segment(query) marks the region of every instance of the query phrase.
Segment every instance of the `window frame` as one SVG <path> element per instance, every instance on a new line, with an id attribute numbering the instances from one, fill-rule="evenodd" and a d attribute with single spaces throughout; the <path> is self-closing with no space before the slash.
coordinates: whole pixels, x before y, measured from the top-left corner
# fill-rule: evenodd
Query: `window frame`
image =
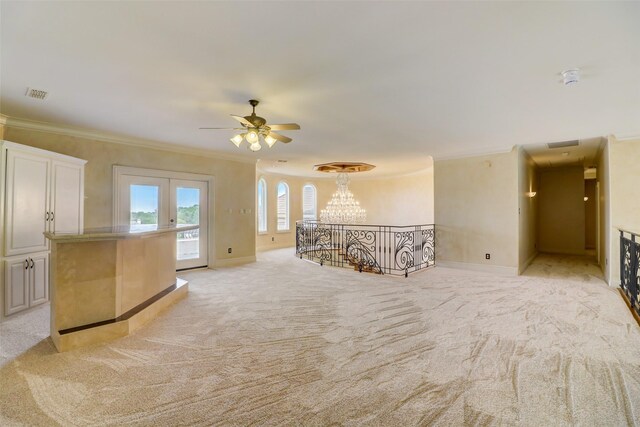
<path id="1" fill-rule="evenodd" d="M 318 206 L 317 199 L 318 201 L 317 193 L 317 189 L 315 185 L 311 183 L 305 183 L 302 188 L 302 219 L 310 221 L 318 221 Z M 313 218 L 305 218 L 305 187 L 311 187 L 313 191 Z"/>
<path id="2" fill-rule="evenodd" d="M 284 205 L 285 213 L 285 219 L 284 220 L 286 228 L 280 228 L 280 223 L 279 219 L 280 215 L 280 206 L 279 202 L 276 203 L 276 231 L 281 233 L 290 232 L 291 229 L 290 224 L 290 188 L 288 184 L 284 181 L 279 181 L 276 187 L 276 199 L 278 202 L 279 193 L 280 185 L 284 186 L 285 192 L 285 201 Z"/>
<path id="3" fill-rule="evenodd" d="M 263 176 L 258 181 L 256 192 L 257 198 L 256 203 L 257 213 L 256 217 L 257 223 L 257 230 L 258 234 L 268 234 L 268 193 L 267 183 Z M 260 218 L 261 212 L 264 218 L 264 229 L 261 229 L 261 225 Z M 260 191 L 261 183 L 263 188 L 262 195 Z M 262 209 L 260 209 L 260 202 L 262 199 Z"/>

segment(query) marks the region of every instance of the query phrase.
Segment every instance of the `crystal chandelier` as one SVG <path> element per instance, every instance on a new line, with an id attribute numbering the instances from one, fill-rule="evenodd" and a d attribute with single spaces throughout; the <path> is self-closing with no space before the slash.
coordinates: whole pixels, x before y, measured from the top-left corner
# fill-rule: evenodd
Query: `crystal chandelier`
<path id="1" fill-rule="evenodd" d="M 334 193 L 331 199 L 327 204 L 326 208 L 321 210 L 320 217 L 321 222 L 336 224 L 342 224 L 363 223 L 366 219 L 366 210 L 360 207 L 359 202 L 355 200 L 352 192 L 348 189 L 349 177 L 347 173 L 339 173 L 336 181 L 338 185 L 338 191 Z"/>

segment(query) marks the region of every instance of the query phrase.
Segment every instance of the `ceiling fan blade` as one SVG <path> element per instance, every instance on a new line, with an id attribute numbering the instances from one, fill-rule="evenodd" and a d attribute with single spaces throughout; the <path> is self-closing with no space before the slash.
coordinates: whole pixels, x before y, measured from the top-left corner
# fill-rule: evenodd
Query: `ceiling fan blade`
<path id="1" fill-rule="evenodd" d="M 248 127 L 254 127 L 254 125 L 246 119 L 244 117 L 235 115 L 231 115 L 234 119 L 238 121 L 244 125 Z"/>
<path id="2" fill-rule="evenodd" d="M 275 139 L 279 141 L 284 143 L 288 143 L 292 141 L 292 139 L 288 137 L 278 134 L 274 132 L 270 132 L 269 135 Z"/>
<path id="3" fill-rule="evenodd" d="M 245 128 L 231 128 L 213 127 L 201 127 L 198 129 L 211 130 L 209 129 L 218 130 L 245 130 Z"/>
<path id="4" fill-rule="evenodd" d="M 273 130 L 299 130 L 300 128 L 299 124 L 293 123 L 289 123 L 287 124 L 266 124 Z"/>

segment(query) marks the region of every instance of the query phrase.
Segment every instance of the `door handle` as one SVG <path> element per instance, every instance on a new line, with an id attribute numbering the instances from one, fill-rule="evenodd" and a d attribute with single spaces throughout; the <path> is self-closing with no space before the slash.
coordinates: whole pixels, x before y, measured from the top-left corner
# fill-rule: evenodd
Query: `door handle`
<path id="1" fill-rule="evenodd" d="M 30 268 L 33 269 L 34 267 L 34 262 L 32 258 L 30 258 L 31 264 Z"/>
<path id="2" fill-rule="evenodd" d="M 51 212 L 51 221 L 54 221 L 54 212 Z"/>
<path id="3" fill-rule="evenodd" d="M 173 223 L 174 223 L 174 219 L 170 219 L 170 222 Z"/>
<path id="4" fill-rule="evenodd" d="M 25 259 L 25 270 L 29 268 L 29 260 L 27 259 Z"/>
<path id="5" fill-rule="evenodd" d="M 46 212 L 45 219 L 47 221 L 49 221 L 49 212 Z"/>

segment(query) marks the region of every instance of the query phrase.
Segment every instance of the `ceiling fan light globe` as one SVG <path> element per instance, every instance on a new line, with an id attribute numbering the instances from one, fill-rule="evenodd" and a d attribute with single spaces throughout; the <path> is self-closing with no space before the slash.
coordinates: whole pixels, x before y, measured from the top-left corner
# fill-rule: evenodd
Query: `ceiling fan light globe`
<path id="1" fill-rule="evenodd" d="M 249 146 L 250 150 L 255 152 L 260 150 L 261 148 L 261 146 L 259 142 L 254 142 L 256 143 L 253 143 Z"/>
<path id="2" fill-rule="evenodd" d="M 258 133 L 256 130 L 252 129 L 253 130 L 248 131 L 246 135 L 245 136 L 246 140 L 251 144 L 254 144 L 258 142 L 259 138 Z M 258 150 L 253 150 L 256 151 Z"/>
<path id="3" fill-rule="evenodd" d="M 265 140 L 265 141 L 269 147 L 270 148 L 278 141 L 270 135 L 268 135 L 264 138 Z"/>
<path id="4" fill-rule="evenodd" d="M 237 147 L 239 147 L 241 143 L 243 140 L 243 136 L 242 134 L 238 134 L 236 135 L 229 140 Z"/>

